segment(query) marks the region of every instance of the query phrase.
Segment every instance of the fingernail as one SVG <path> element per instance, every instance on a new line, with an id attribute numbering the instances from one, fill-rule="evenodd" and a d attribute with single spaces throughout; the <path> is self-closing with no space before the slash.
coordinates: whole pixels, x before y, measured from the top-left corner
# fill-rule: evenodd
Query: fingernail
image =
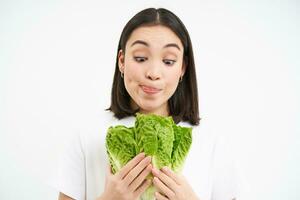
<path id="1" fill-rule="evenodd" d="M 144 154 L 146 153 L 142 152 L 139 154 L 143 157 L 146 155 Z"/>

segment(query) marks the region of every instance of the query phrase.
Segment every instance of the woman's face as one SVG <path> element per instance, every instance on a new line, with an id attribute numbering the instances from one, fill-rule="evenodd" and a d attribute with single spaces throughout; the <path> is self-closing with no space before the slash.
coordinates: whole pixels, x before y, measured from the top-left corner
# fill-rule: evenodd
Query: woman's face
<path id="1" fill-rule="evenodd" d="M 140 113 L 151 113 L 165 116 L 169 116 L 168 104 L 168 100 L 174 93 L 177 87 L 180 77 L 185 73 L 185 66 L 183 63 L 183 54 L 184 50 L 181 42 L 177 35 L 168 28 L 160 25 L 155 26 L 139 27 L 133 31 L 126 44 L 125 52 L 125 56 L 120 49 L 119 56 L 119 68 L 122 73 L 124 73 L 124 82 L 127 91 L 131 97 L 131 104 L 133 108 L 140 108 Z"/>

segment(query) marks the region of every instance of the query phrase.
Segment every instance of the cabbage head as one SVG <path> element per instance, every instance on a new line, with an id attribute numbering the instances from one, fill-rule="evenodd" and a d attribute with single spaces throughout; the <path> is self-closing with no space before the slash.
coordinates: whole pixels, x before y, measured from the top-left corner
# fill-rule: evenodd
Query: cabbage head
<path id="1" fill-rule="evenodd" d="M 179 173 L 183 169 L 184 162 L 190 148 L 192 141 L 192 127 L 183 127 L 176 124 L 171 117 L 165 117 L 152 114 L 145 114 L 137 113 L 134 127 L 127 127 L 123 125 L 112 126 L 108 129 L 106 137 L 106 148 L 113 174 L 117 172 L 133 158 L 141 152 L 144 152 L 146 156 L 150 155 L 152 158 L 152 166 L 158 169 L 167 166 L 172 169 L 175 173 Z M 153 185 L 150 185 L 141 197 L 141 200 L 153 200 L 155 199 L 154 195 L 155 189 Z M 150 175 L 146 178 L 153 179 L 153 175 Z"/>

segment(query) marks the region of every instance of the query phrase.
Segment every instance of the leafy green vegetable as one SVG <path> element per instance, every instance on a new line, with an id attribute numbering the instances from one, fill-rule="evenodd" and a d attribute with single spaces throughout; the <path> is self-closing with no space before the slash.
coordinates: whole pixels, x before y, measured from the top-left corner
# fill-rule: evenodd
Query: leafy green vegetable
<path id="1" fill-rule="evenodd" d="M 145 114 L 137 113 L 134 127 L 128 127 L 121 125 L 114 126 L 109 127 L 106 138 L 106 147 L 113 173 L 117 172 L 133 158 L 141 152 L 145 152 L 146 155 L 152 156 L 152 163 L 153 167 L 160 169 L 165 166 L 169 167 L 176 173 L 180 173 L 192 142 L 192 128 L 188 127 L 183 127 L 176 125 L 171 117 L 165 117 L 152 114 Z M 150 200 L 155 199 L 154 196 L 155 189 L 152 184 L 144 193 L 141 197 L 141 200 Z M 152 175 L 150 175 L 146 178 L 153 179 Z"/>
<path id="2" fill-rule="evenodd" d="M 128 128 L 122 125 L 117 125 L 119 126 L 111 127 L 109 128 L 107 133 L 106 140 L 106 147 L 109 157 L 112 168 L 112 172 L 115 173 L 121 169 L 128 162 L 133 158 L 135 157 L 137 151 L 137 147 L 136 142 L 134 138 L 134 133 L 133 128 Z"/>

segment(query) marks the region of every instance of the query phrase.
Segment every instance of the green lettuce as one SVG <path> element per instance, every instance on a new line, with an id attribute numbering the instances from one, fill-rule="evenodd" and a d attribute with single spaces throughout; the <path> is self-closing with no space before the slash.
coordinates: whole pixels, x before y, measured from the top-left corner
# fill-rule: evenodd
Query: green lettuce
<path id="1" fill-rule="evenodd" d="M 152 114 L 145 114 L 137 113 L 134 127 L 128 127 L 121 125 L 114 126 L 109 127 L 106 137 L 106 147 L 113 174 L 117 172 L 133 158 L 141 152 L 152 157 L 152 163 L 153 167 L 160 169 L 165 166 L 167 166 L 172 169 L 175 173 L 179 173 L 183 169 L 184 162 L 190 148 L 192 141 L 192 127 L 183 127 L 176 124 L 171 117 L 165 117 Z M 141 200 L 155 200 L 154 195 L 155 189 L 153 185 L 150 185 L 141 197 Z M 146 178 L 153 179 L 152 175 L 150 175 Z"/>

